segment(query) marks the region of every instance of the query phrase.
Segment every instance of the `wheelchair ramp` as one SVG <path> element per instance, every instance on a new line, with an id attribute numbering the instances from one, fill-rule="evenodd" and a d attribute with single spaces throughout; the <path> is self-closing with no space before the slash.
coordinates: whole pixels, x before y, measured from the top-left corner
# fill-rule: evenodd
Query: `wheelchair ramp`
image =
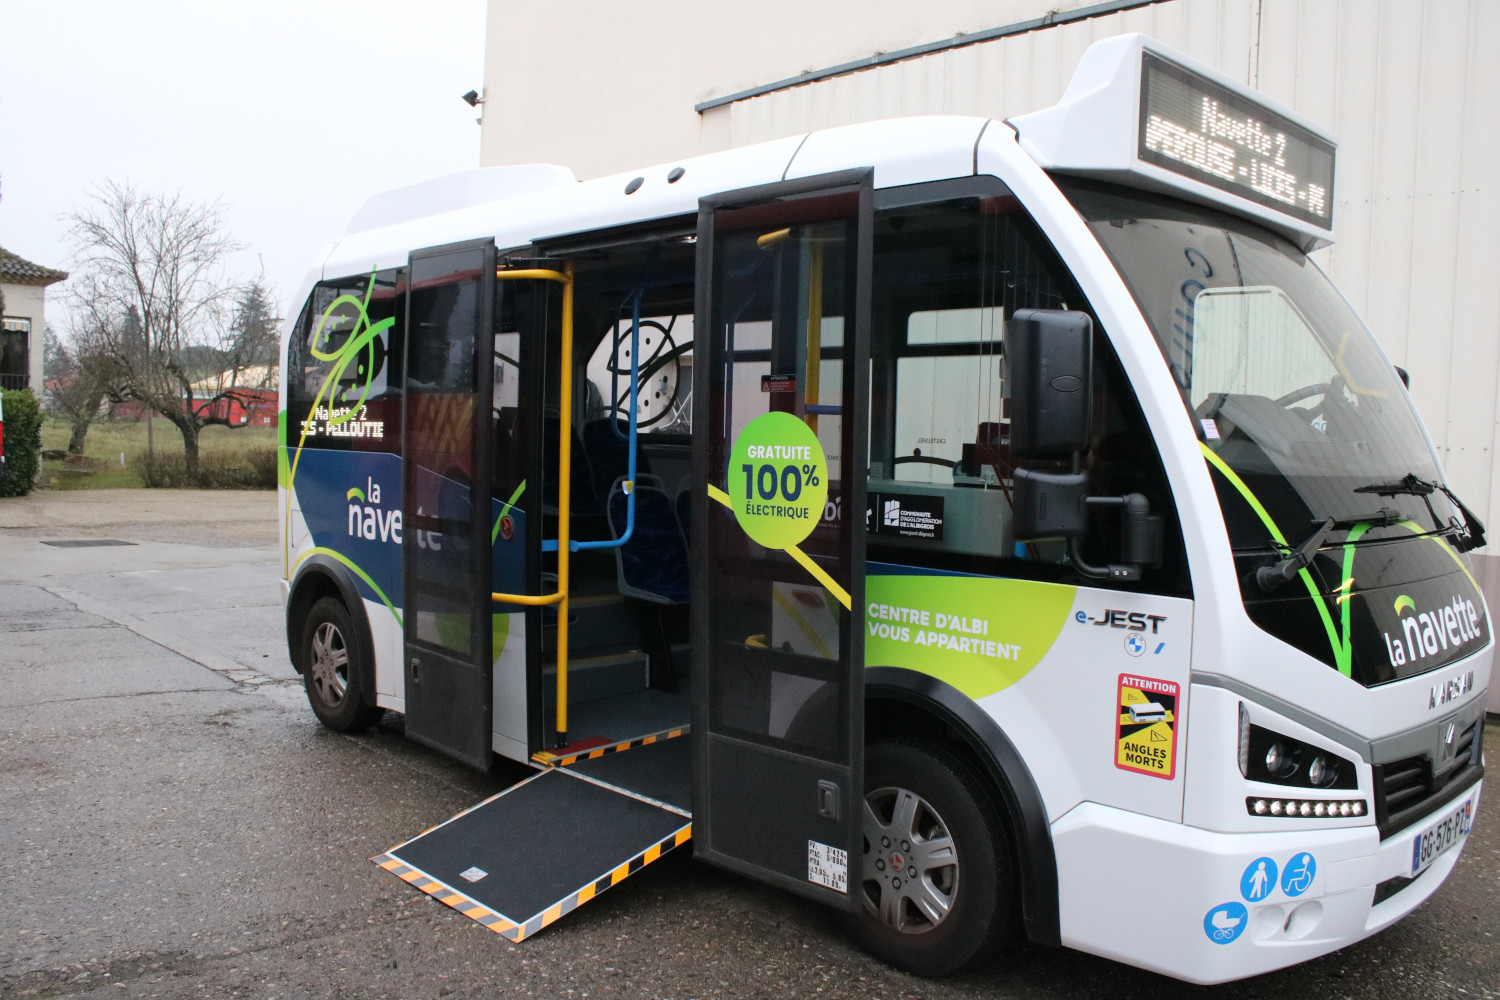
<path id="1" fill-rule="evenodd" d="M 551 767 L 371 860 L 410 884 L 513 941 L 524 940 L 691 838 L 691 817 L 685 805 L 688 780 L 687 740 L 674 739 L 578 762 L 597 774 L 582 773 L 573 767 Z"/>

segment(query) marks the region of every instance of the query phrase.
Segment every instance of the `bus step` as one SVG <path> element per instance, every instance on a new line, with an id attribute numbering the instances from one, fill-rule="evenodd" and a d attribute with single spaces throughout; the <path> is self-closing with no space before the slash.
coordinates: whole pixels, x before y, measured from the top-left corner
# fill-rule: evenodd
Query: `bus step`
<path id="1" fill-rule="evenodd" d="M 615 654 L 586 657 L 571 657 L 568 666 L 569 704 L 580 704 L 643 690 L 649 686 L 649 657 L 644 652 L 628 651 Z M 556 672 L 556 663 L 545 664 L 543 671 L 546 685 L 552 685 Z"/>
<path id="2" fill-rule="evenodd" d="M 569 619 L 569 651 L 587 655 L 640 646 L 640 611 L 615 592 L 605 594 L 583 595 L 570 598 Z M 544 658 L 556 651 L 556 608 L 546 608 L 543 613 L 542 649 Z"/>
<path id="3" fill-rule="evenodd" d="M 589 768 L 553 767 L 523 781 L 371 861 L 511 941 L 522 941 L 691 838 L 691 814 L 676 802 L 687 802 L 688 773 L 687 740 L 673 739 L 588 761 Z M 550 837 L 546 831 L 567 831 L 567 837 Z"/>

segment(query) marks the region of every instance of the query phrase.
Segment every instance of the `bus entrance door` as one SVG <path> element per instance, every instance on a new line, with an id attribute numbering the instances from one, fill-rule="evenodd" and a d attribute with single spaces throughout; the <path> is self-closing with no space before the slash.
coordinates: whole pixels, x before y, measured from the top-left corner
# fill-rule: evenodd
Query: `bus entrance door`
<path id="1" fill-rule="evenodd" d="M 403 500 L 404 657 L 406 734 L 473 767 L 487 769 L 491 758 L 492 703 L 491 574 L 489 515 L 491 449 L 487 433 L 493 373 L 490 338 L 496 265 L 493 242 L 470 242 L 411 253 L 407 324 L 406 404 L 403 422 L 404 483 Z"/>
<path id="2" fill-rule="evenodd" d="M 694 388 L 693 627 L 694 844 L 696 856 L 845 909 L 854 906 L 861 846 L 863 739 L 863 602 L 872 195 L 871 172 L 864 170 L 772 185 L 705 200 L 700 207 Z"/>

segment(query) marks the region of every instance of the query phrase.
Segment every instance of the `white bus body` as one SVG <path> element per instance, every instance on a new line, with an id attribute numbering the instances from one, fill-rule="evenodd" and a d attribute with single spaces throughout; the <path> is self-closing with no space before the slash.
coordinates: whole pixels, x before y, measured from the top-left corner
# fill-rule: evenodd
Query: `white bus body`
<path id="1" fill-rule="evenodd" d="M 1484 696 L 1492 660 L 1487 612 L 1464 547 L 1483 536 L 1454 499 L 1416 414 L 1378 346 L 1304 253 L 1332 241 L 1334 140 L 1291 111 L 1139 35 L 1100 41 L 1085 56 L 1064 101 L 1012 122 L 958 117 L 892 119 L 820 131 L 577 184 L 565 169 L 542 166 L 488 168 L 381 196 L 322 251 L 284 338 L 283 592 L 294 659 L 326 723 L 353 729 L 379 709 L 408 713 L 415 630 L 443 630 L 441 610 L 420 618 L 398 595 L 441 529 L 416 527 L 430 514 L 402 505 L 402 446 L 420 410 L 372 372 L 367 398 L 317 396 L 319 363 L 307 350 L 332 291 L 352 287 L 371 326 L 375 277 L 400 304 L 417 286 L 413 250 L 492 240 L 498 257 L 576 268 L 577 295 L 606 280 L 602 262 L 659 223 L 661 247 L 727 254 L 726 192 L 802 184 L 865 185 L 875 220 L 874 421 L 890 408 L 891 448 L 877 452 L 882 430 L 871 430 L 869 480 L 858 488 L 883 497 L 858 551 L 860 604 L 840 610 L 837 590 L 809 576 L 780 578 L 765 590 L 766 622 L 744 645 L 815 658 L 825 648 L 863 650 L 863 698 L 852 718 L 867 742 L 968 733 L 940 757 L 968 762 L 955 773 L 990 783 L 999 864 L 1030 937 L 1203 984 L 1260 974 L 1342 948 L 1388 927 L 1428 898 L 1453 869 L 1481 791 Z M 1074 551 L 1067 530 L 1020 538 L 1009 506 L 1023 495 L 1000 466 L 983 467 L 986 442 L 959 437 L 975 425 L 1015 428 L 1015 405 L 1000 404 L 999 325 L 1014 319 L 1010 298 L 911 310 L 896 347 L 881 347 L 880 298 L 908 252 L 890 221 L 936 203 L 1034 235 L 1033 248 L 1075 286 L 1056 313 L 1086 314 L 1094 339 L 1094 424 L 1120 412 L 1134 440 L 1093 436 L 1070 464 L 1011 456 L 1063 481 L 1082 473 L 1091 496 L 1140 449 L 1165 557 L 1121 559 L 1114 509 L 1090 508 L 1090 534 Z M 483 750 L 520 761 L 548 760 L 552 699 L 543 610 L 514 607 L 496 615 Z M 645 450 L 668 498 L 681 486 L 695 601 L 717 601 L 720 515 L 705 487 L 734 493 L 700 464 L 702 426 Z M 891 960 L 930 973 L 968 962 L 903 951 L 919 934 L 881 946 L 879 901 L 906 858 L 821 839 L 807 878 L 821 892 L 854 896 L 874 928 L 860 939 Z M 693 714 L 694 837 L 701 855 L 755 873 L 710 819 L 729 780 L 701 764 L 717 725 L 729 725 L 700 704 Z M 758 392 L 799 394 L 794 414 L 812 427 L 831 483 L 848 474 L 838 456 L 842 419 L 803 395 L 810 373 L 765 360 Z M 678 326 L 698 332 L 698 349 L 675 370 L 674 420 L 711 412 L 687 387 L 703 387 L 703 298 Z M 795 738 L 796 714 L 820 681 L 776 680 L 762 743 Z M 695 686 L 718 683 L 714 657 L 699 639 L 734 611 L 731 592 L 709 612 L 694 608 L 690 655 Z M 492 540 L 539 537 L 557 505 L 495 515 Z M 1164 72 L 1200 104 L 1142 110 L 1143 72 Z M 579 389 L 572 405 L 584 417 L 596 323 L 567 364 Z M 494 413 L 516 406 L 505 394 L 558 378 L 546 368 L 493 381 Z M 857 752 L 841 772 L 899 771 L 902 751 Z M 990 346 L 966 354 L 945 340 L 942 323 L 974 324 Z M 855 321 L 826 312 L 822 344 L 854 342 Z M 1250 334 L 1287 343 L 1280 369 L 1253 352 Z M 1359 439 L 1322 479 L 1315 470 L 1328 443 Z M 545 554 L 531 556 L 531 585 L 548 588 L 555 570 Z M 1109 888 L 1153 870 L 1149 899 Z M 1306 387 L 1282 384 L 1298 364 L 1330 372 Z M 997 266 L 998 282 L 1023 291 L 1041 279 Z M 343 666 L 308 644 L 343 635 Z M 347 618 L 312 620 L 320 599 L 347 605 Z M 923 571 L 891 568 L 902 553 L 921 552 Z M 1007 354 L 1004 395 L 1024 376 Z M 978 397 L 950 376 L 980 372 Z M 882 403 L 881 360 L 891 364 L 889 403 Z M 722 442 L 747 432 L 727 416 Z"/>

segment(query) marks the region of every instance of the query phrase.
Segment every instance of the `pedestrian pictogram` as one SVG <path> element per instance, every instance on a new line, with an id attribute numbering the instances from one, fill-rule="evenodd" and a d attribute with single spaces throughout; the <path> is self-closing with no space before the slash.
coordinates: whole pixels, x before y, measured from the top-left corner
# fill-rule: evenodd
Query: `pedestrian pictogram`
<path id="1" fill-rule="evenodd" d="M 1247 901 L 1258 902 L 1267 899 L 1276 888 L 1279 870 L 1275 861 L 1267 857 L 1261 857 L 1250 863 L 1243 874 L 1240 882 L 1241 894 Z"/>

